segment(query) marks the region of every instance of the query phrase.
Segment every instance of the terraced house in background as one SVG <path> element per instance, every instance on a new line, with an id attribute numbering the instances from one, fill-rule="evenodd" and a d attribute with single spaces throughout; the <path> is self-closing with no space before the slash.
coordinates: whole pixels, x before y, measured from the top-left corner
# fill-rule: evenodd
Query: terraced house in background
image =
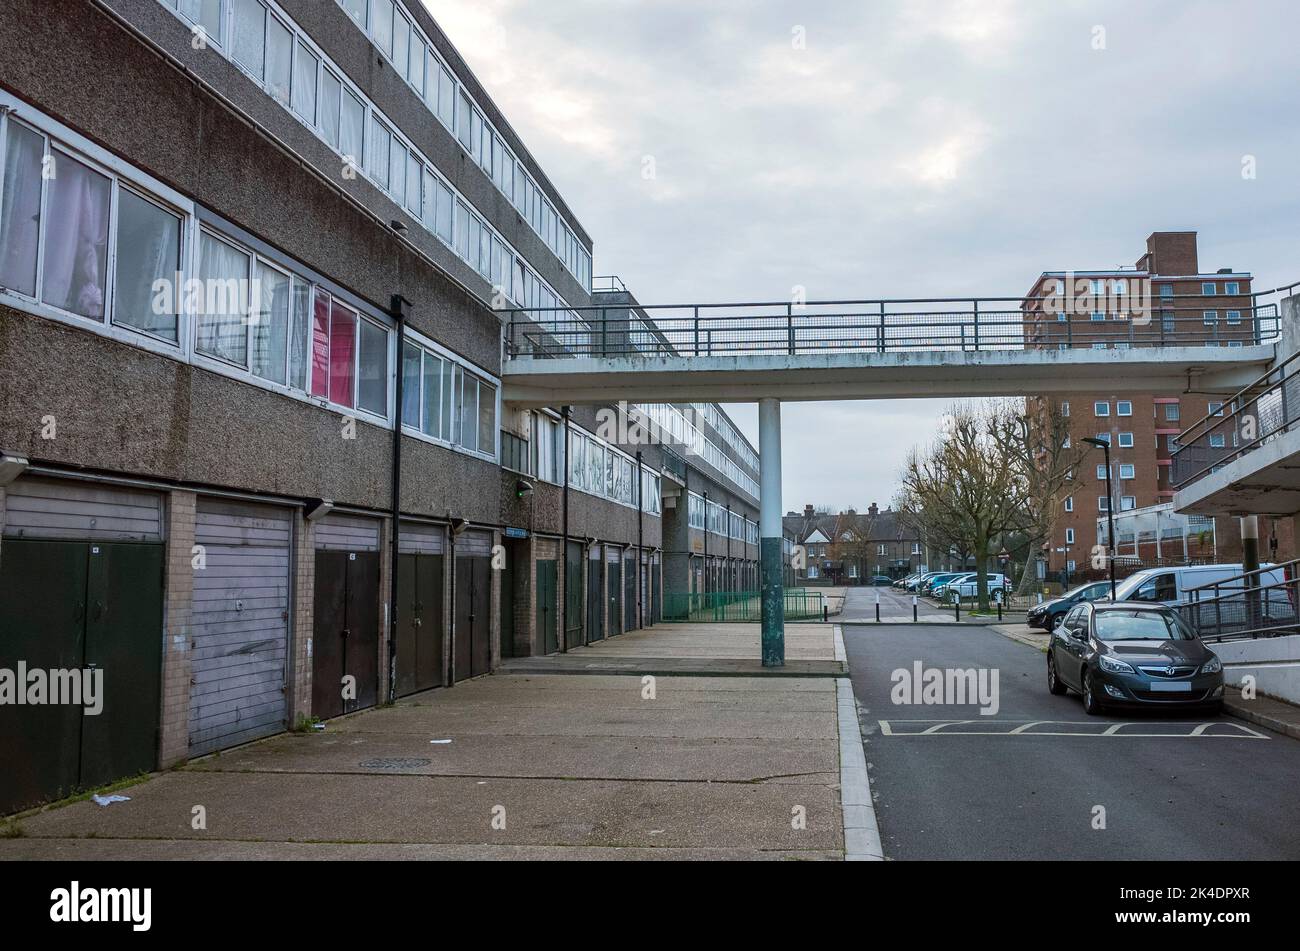
<path id="1" fill-rule="evenodd" d="M 758 454 L 716 405 L 641 407 L 651 439 L 623 440 L 601 407 L 518 409 L 501 403 L 502 307 L 570 308 L 625 303 L 625 289 L 593 292 L 591 237 L 421 3 L 409 0 L 13 0 L 0 18 L 0 442 L 0 616 L 7 666 L 102 669 L 111 703 L 93 723 L 74 708 L 0 709 L 23 764 L 0 781 L 0 813 L 87 786 L 488 672 L 505 656 L 549 653 L 659 622 L 666 592 L 756 585 Z"/>

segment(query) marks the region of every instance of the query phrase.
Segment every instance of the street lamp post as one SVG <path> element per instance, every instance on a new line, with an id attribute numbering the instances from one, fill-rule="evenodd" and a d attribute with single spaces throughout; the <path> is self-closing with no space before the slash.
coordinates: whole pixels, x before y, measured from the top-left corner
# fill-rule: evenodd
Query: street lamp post
<path id="1" fill-rule="evenodd" d="M 1108 441 L 1092 437 L 1084 437 L 1083 441 L 1103 449 L 1106 472 L 1108 531 L 1108 552 L 1109 574 L 1112 601 L 1116 600 L 1116 584 L 1115 563 L 1116 541 L 1113 512 L 1113 505 L 1114 499 L 1112 487 L 1112 479 L 1110 457 L 1110 445 Z"/>

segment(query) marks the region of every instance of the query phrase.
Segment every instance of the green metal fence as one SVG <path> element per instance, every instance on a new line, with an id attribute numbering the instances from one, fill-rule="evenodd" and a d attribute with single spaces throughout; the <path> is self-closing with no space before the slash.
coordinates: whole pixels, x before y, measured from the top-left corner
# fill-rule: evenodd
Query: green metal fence
<path id="1" fill-rule="evenodd" d="M 757 623 L 761 621 L 761 598 L 758 592 L 717 592 L 686 594 L 665 592 L 663 620 L 667 622 L 728 623 L 750 622 Z M 820 620 L 823 615 L 823 593 L 802 589 L 793 589 L 784 591 L 784 617 L 785 621 L 808 620 Z"/>

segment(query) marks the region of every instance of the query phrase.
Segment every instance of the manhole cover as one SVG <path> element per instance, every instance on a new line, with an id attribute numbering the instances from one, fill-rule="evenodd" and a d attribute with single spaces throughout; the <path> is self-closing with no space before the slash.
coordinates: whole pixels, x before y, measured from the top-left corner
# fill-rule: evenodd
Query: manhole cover
<path id="1" fill-rule="evenodd" d="M 411 769 L 429 765 L 431 760 L 422 758 L 375 758 L 362 761 L 358 764 L 361 768 L 373 769 Z"/>

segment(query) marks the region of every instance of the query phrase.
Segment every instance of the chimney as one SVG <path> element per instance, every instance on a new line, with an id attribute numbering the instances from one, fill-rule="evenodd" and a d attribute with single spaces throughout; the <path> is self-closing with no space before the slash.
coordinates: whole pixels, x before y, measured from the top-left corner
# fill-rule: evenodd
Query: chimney
<path id="1" fill-rule="evenodd" d="M 879 512 L 878 506 L 874 501 L 869 507 L 868 514 L 873 517 L 877 516 Z"/>
<path id="2" fill-rule="evenodd" d="M 1181 276 L 1186 275 L 1194 275 L 1199 273 L 1196 232 L 1154 232 L 1147 238 L 1147 253 L 1144 257 L 1151 275 Z"/>
<path id="3" fill-rule="evenodd" d="M 811 504 L 806 504 L 804 511 L 804 516 L 807 520 L 813 518 L 814 514 L 814 506 Z"/>

